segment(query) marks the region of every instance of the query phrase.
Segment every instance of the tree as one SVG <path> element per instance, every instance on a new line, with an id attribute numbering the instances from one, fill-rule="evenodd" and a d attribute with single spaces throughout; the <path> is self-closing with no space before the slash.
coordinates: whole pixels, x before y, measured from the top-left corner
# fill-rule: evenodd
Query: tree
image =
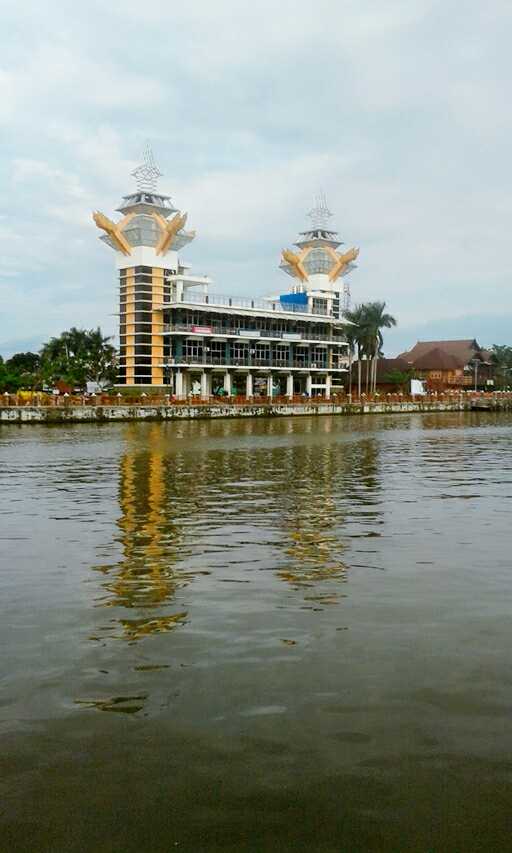
<path id="1" fill-rule="evenodd" d="M 509 386 L 511 382 L 512 360 L 512 347 L 505 345 L 498 345 L 494 344 L 491 350 L 491 363 L 493 364 L 497 385 L 501 388 Z"/>
<path id="2" fill-rule="evenodd" d="M 410 386 L 410 381 L 414 376 L 414 370 L 402 371 L 396 368 L 394 368 L 383 376 L 383 381 L 392 385 L 400 391 L 405 392 Z"/>
<path id="3" fill-rule="evenodd" d="M 371 359 L 371 364 L 370 391 L 376 392 L 376 387 L 378 359 L 382 354 L 383 339 L 382 330 L 396 326 L 396 319 L 391 315 L 385 311 L 386 305 L 385 301 L 375 301 L 364 306 L 365 310 L 365 321 L 367 354 L 367 358 Z"/>
<path id="4" fill-rule="evenodd" d="M 345 318 L 355 325 L 347 327 L 346 333 L 349 346 L 349 357 L 357 348 L 358 374 L 358 397 L 361 397 L 361 370 L 362 358 L 365 351 L 365 343 L 366 337 L 365 320 L 366 318 L 364 305 L 357 305 L 354 309 L 345 312 Z M 351 375 L 351 362 L 350 364 L 350 377 Z"/>
<path id="5" fill-rule="evenodd" d="M 37 354 L 26 352 L 28 353 L 19 353 L 14 355 L 5 361 L 0 357 L 0 393 L 9 392 L 14 393 L 23 388 L 28 388 L 32 389 L 38 386 L 39 382 L 38 365 L 39 358 Z"/>
<path id="6" fill-rule="evenodd" d="M 38 371 L 40 364 L 40 358 L 37 353 L 29 352 L 20 352 L 22 353 L 17 353 L 10 357 L 5 363 L 6 368 L 10 370 L 22 373 L 34 374 Z"/>
<path id="7" fill-rule="evenodd" d="M 349 327 L 348 335 L 352 335 L 357 347 L 358 359 L 358 395 L 361 396 L 362 375 L 362 360 L 364 356 L 366 363 L 366 391 L 376 390 L 377 366 L 378 359 L 382 352 L 383 339 L 382 328 L 390 328 L 396 325 L 396 321 L 393 316 L 385 312 L 386 302 L 375 301 L 356 306 L 352 311 L 346 312 L 346 317 L 358 328 Z"/>
<path id="8" fill-rule="evenodd" d="M 88 381 L 104 386 L 116 380 L 116 350 L 109 342 L 111 338 L 103 336 L 99 327 L 95 330 L 86 330 L 73 327 L 69 330 L 64 332 L 58 337 L 51 338 L 43 347 L 40 354 L 42 373 L 47 383 L 52 384 L 62 381 L 73 387 L 84 389 Z"/>

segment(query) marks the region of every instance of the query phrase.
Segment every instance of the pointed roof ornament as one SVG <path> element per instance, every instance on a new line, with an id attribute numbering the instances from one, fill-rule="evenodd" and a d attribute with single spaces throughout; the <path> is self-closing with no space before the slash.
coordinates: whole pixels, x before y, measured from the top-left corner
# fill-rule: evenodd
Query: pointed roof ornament
<path id="1" fill-rule="evenodd" d="M 139 191 L 153 193 L 155 192 L 158 179 L 162 175 L 155 162 L 153 152 L 148 140 L 143 148 L 143 162 L 130 174 L 135 178 Z"/>
<path id="2" fill-rule="evenodd" d="M 328 227 L 328 221 L 333 215 L 327 206 L 325 194 L 321 189 L 315 198 L 315 205 L 308 214 L 308 215 L 312 222 L 312 226 L 314 230 L 320 228 L 324 229 Z"/>

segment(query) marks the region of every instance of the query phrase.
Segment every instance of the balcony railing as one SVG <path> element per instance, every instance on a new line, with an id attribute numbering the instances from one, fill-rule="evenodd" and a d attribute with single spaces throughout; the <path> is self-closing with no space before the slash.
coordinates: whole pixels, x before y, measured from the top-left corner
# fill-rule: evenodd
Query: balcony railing
<path id="1" fill-rule="evenodd" d="M 176 323 L 164 325 L 164 334 L 174 332 L 192 334 L 197 334 L 202 336 L 215 335 L 243 337 L 249 339 L 270 338 L 284 340 L 289 343 L 300 340 L 309 340 L 327 342 L 337 345 L 348 346 L 347 341 L 343 338 L 305 331 L 294 332 L 278 330 L 251 329 L 231 327 L 224 327 L 213 324 L 201 325 L 197 324 Z"/>
<path id="2" fill-rule="evenodd" d="M 262 358 L 254 356 L 243 358 L 231 357 L 228 361 L 224 356 L 205 354 L 203 355 L 186 355 L 166 358 L 163 362 L 164 367 L 184 365 L 196 366 L 201 368 L 205 367 L 222 366 L 227 368 L 238 367 L 246 367 L 250 368 L 261 367 L 283 370 L 292 368 L 307 369 L 327 371 L 346 370 L 349 363 L 340 362 L 329 367 L 323 362 L 318 360 L 293 360 L 291 363 L 283 360 L 270 357 Z"/>
<path id="3" fill-rule="evenodd" d="M 215 307 L 236 308 L 269 312 L 303 314 L 333 318 L 325 312 L 316 307 L 311 308 L 307 305 L 301 305 L 290 303 L 283 304 L 277 301 L 267 301 L 260 299 L 254 299 L 242 297 L 234 297 L 225 295 L 194 293 L 187 289 L 179 299 L 176 295 L 171 294 L 170 300 L 164 304 L 194 304 L 209 305 Z"/>

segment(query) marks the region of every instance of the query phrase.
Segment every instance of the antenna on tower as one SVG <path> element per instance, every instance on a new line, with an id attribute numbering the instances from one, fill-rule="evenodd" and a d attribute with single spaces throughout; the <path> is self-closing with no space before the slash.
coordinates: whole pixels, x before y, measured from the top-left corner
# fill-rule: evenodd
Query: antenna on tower
<path id="1" fill-rule="evenodd" d="M 315 199 L 315 205 L 308 214 L 312 222 L 313 229 L 324 228 L 328 227 L 328 221 L 333 215 L 327 205 L 325 194 L 321 189 Z"/>
<path id="2" fill-rule="evenodd" d="M 143 151 L 142 157 L 143 161 L 131 174 L 135 179 L 139 190 L 143 192 L 147 192 L 151 193 L 155 192 L 158 179 L 162 174 L 156 164 L 154 158 L 153 152 L 149 141 L 146 141 Z"/>

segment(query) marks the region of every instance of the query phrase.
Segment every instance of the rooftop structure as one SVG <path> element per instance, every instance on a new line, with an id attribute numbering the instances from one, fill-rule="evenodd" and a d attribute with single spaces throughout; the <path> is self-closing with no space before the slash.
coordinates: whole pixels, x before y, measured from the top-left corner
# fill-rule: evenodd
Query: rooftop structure
<path id="1" fill-rule="evenodd" d="M 468 387 L 472 385 L 478 386 L 478 377 L 484 385 L 492 381 L 493 372 L 490 363 L 490 356 L 489 352 L 480 347 L 476 339 L 462 339 L 464 340 L 432 341 L 418 341 L 410 351 L 402 353 L 399 357 L 407 366 L 408 370 L 413 370 L 419 376 L 425 379 L 434 387 Z"/>
<path id="2" fill-rule="evenodd" d="M 197 393 L 206 398 L 215 392 L 248 396 L 299 393 L 331 395 L 332 390 L 342 386 L 348 358 L 344 332 L 343 297 L 338 282 L 351 269 L 358 250 L 342 254 L 335 251 L 341 243 L 336 232 L 328 229 L 327 220 L 331 215 L 321 195 L 311 213 L 312 227 L 299 235 L 300 260 L 283 256 L 282 268 L 297 280 L 291 291 L 270 299 L 222 295 L 209 291 L 212 283 L 208 276 L 192 274 L 179 253 L 195 236 L 195 232 L 186 230 L 187 214 L 180 211 L 169 197 L 158 191 L 158 181 L 162 176 L 150 148 L 146 145 L 142 164 L 132 172 L 137 188 L 123 198 L 118 210 L 122 217 L 117 223 L 98 211 L 92 217 L 103 233 L 99 238 L 115 251 L 119 280 L 120 385 L 167 386 L 178 398 Z"/>
<path id="3" fill-rule="evenodd" d="M 311 220 L 311 227 L 300 233 L 294 245 L 298 248 L 299 252 L 283 249 L 281 265 L 281 269 L 296 280 L 289 298 L 291 302 L 293 296 L 311 292 L 319 296 L 332 299 L 335 316 L 339 317 L 350 308 L 350 289 L 346 276 L 357 266 L 353 263 L 358 257 L 359 249 L 352 248 L 345 252 L 336 251 L 342 243 L 336 231 L 329 227 L 328 223 L 333 213 L 328 209 L 324 193 L 320 193 L 312 210 L 308 214 Z"/>

